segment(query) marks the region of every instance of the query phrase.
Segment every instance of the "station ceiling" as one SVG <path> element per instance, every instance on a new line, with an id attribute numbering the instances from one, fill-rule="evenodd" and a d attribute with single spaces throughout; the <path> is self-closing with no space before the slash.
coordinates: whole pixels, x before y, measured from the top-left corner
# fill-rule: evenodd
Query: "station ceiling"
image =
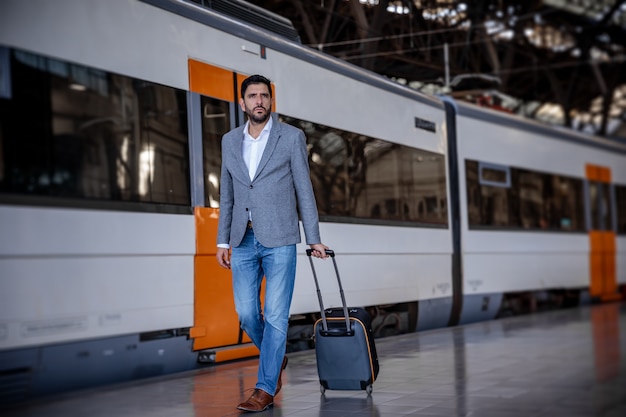
<path id="1" fill-rule="evenodd" d="M 445 94 L 493 108 L 603 136 L 626 138 L 626 0 L 490 0 L 466 1 L 424 0 L 247 0 L 253 4 L 290 20 L 297 31 L 302 43 L 430 94 Z"/>

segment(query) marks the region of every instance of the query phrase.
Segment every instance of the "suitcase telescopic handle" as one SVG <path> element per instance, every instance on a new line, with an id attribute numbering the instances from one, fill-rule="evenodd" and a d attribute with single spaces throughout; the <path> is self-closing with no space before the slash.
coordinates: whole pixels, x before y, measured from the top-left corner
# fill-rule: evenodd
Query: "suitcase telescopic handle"
<path id="1" fill-rule="evenodd" d="M 351 334 L 351 329 L 348 310 L 337 264 L 334 251 L 330 249 L 325 249 L 326 254 L 330 256 L 332 260 L 340 292 L 346 325 L 346 334 Z M 312 258 L 312 249 L 307 249 L 306 252 L 312 271 L 316 287 L 317 294 L 321 312 L 323 329 L 328 334 L 328 328 L 326 316 L 322 298 L 316 272 Z"/>

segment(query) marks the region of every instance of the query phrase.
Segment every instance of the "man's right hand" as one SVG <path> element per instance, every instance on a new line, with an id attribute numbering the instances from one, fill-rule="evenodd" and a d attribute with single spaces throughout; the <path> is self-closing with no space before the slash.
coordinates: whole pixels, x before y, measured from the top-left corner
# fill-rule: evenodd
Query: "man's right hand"
<path id="1" fill-rule="evenodd" d="M 216 257 L 218 262 L 220 266 L 226 269 L 230 269 L 231 268 L 230 259 L 230 249 L 222 248 L 218 247 Z"/>

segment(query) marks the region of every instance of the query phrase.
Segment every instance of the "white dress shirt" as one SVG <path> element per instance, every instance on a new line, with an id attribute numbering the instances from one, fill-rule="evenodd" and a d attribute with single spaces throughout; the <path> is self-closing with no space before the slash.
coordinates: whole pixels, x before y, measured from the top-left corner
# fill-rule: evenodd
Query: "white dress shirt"
<path id="1" fill-rule="evenodd" d="M 256 173 L 256 172 L 264 150 L 268 141 L 269 135 L 273 122 L 271 116 L 257 139 L 253 138 L 249 133 L 249 121 L 245 124 L 244 131 L 243 147 L 242 152 L 244 161 L 248 169 L 251 181 Z"/>

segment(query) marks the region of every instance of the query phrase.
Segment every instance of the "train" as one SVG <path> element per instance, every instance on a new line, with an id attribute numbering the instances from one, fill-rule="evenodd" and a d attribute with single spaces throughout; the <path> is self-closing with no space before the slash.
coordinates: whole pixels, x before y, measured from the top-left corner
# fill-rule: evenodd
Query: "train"
<path id="1" fill-rule="evenodd" d="M 323 242 L 335 250 L 348 304 L 367 307 L 378 338 L 587 303 L 623 300 L 626 292 L 626 143 L 548 125 L 441 96 L 427 95 L 302 44 L 290 21 L 244 1 L 142 0 L 3 0 L 0 9 L 0 403 L 13 403 L 83 388 L 198 369 L 259 354 L 238 324 L 233 304 L 230 273 L 215 261 L 222 134 L 245 121 L 238 103 L 240 81 L 257 72 L 272 80 L 274 110 L 282 120 L 305 131 Z M 290 352 L 312 348 L 311 332 L 319 307 L 304 244 L 300 244 L 288 339 Z M 320 261 L 317 270 L 326 307 L 341 305 L 331 263 Z"/>

